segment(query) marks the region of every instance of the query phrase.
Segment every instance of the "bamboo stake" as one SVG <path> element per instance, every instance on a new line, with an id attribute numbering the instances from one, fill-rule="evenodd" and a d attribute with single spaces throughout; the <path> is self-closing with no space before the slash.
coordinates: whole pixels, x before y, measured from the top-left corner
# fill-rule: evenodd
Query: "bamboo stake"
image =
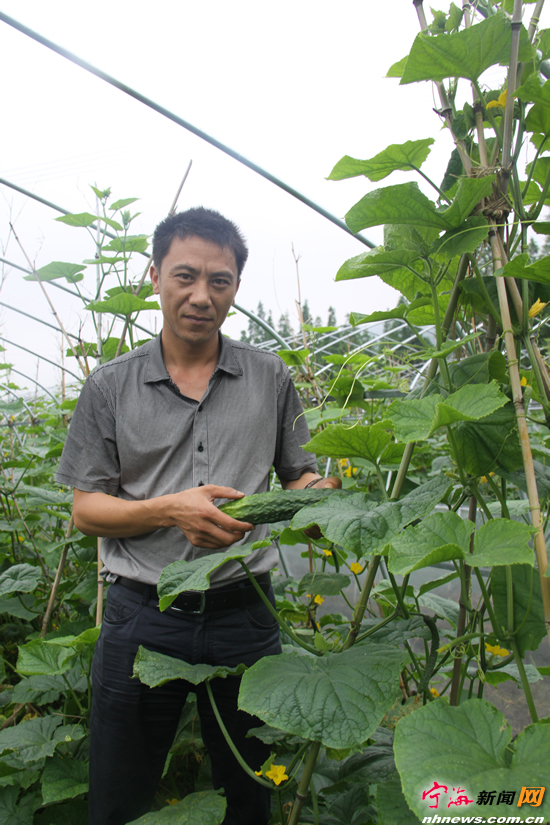
<path id="1" fill-rule="evenodd" d="M 519 46 L 522 12 L 522 0 L 514 0 L 514 5 L 512 21 L 512 31 L 511 50 L 507 86 L 507 98 L 504 117 L 503 138 L 502 167 L 500 187 L 503 195 L 507 194 L 512 167 L 512 131 L 515 94 L 517 78 Z"/>
<path id="2" fill-rule="evenodd" d="M 545 0 L 538 0 L 535 7 L 530 23 L 528 31 L 529 40 L 532 42 L 539 22 L 542 9 L 544 5 Z"/>
<path id="3" fill-rule="evenodd" d="M 190 160 L 187 169 L 179 186 L 167 216 L 170 217 L 175 214 L 177 203 L 180 195 L 189 173 L 192 165 L 192 160 Z M 115 357 L 118 357 L 121 353 L 124 342 L 130 323 L 130 316 L 127 316 L 124 325 L 116 351 Z M 153 255 L 151 254 L 148 259 L 146 266 L 136 289 L 134 289 L 134 294 L 138 295 L 144 283 L 153 260 Z"/>
<path id="4" fill-rule="evenodd" d="M 549 641 L 550 643 L 550 578 L 545 578 L 548 562 L 543 525 L 542 524 L 539 498 L 535 474 L 520 380 L 519 367 L 516 351 L 504 278 L 497 275 L 496 280 L 500 309 L 504 327 L 503 332 L 511 385 L 525 472 L 532 525 L 536 530 L 534 538 L 534 545 L 540 577 L 545 621 Z M 496 270 L 504 265 L 498 233 L 494 225 L 490 233 L 494 261 Z"/>
<path id="5" fill-rule="evenodd" d="M 43 619 L 41 633 L 41 638 L 44 638 L 47 633 L 49 623 L 53 610 L 63 571 L 66 561 L 68 553 L 68 545 L 66 545 L 62 552 L 51 591 L 47 608 Z M 66 541 L 71 537 L 74 525 L 74 521 L 72 513 L 65 534 Z"/>

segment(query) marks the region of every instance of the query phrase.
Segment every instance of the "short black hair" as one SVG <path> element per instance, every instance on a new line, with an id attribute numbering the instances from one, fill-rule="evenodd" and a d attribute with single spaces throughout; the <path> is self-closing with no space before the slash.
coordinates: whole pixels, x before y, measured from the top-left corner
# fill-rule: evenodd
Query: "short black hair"
<path id="1" fill-rule="evenodd" d="M 229 249 L 234 253 L 239 279 L 248 257 L 248 249 L 242 233 L 236 225 L 216 211 L 202 207 L 195 207 L 168 217 L 158 224 L 153 235 L 153 262 L 159 272 L 163 260 L 166 256 L 175 237 L 183 240 L 189 237 L 198 237 L 216 244 L 223 249 Z"/>

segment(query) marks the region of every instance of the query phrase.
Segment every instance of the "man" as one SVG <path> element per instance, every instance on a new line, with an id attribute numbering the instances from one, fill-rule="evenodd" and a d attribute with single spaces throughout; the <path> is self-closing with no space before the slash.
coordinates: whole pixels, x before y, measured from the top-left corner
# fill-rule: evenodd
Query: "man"
<path id="1" fill-rule="evenodd" d="M 251 665 L 263 656 L 280 653 L 278 626 L 237 563 L 230 562 L 214 573 L 205 600 L 197 593 L 182 594 L 165 613 L 159 612 L 156 585 L 163 567 L 178 559 L 191 560 L 241 541 L 263 538 L 269 528 L 240 522 L 220 512 L 213 502 L 268 490 L 270 469 L 274 466 L 285 489 L 340 485 L 339 478 L 320 479 L 314 458 L 300 447 L 309 436 L 287 368 L 277 356 L 222 337 L 219 331 L 235 298 L 248 252 L 239 230 L 220 214 L 199 207 L 166 219 L 154 231 L 151 276 L 154 292 L 159 295 L 164 321 L 160 337 L 96 369 L 86 381 L 73 418 L 56 480 L 74 487 L 74 522 L 83 533 L 101 536 L 105 579 L 111 581 L 101 634 L 94 657 L 90 763 L 90 825 L 123 825 L 148 812 L 191 685 L 179 680 L 151 690 L 130 676 L 138 645 L 197 664 Z M 239 766 L 220 731 L 203 685 L 196 688 L 202 735 L 210 753 L 214 786 L 224 788 L 228 802 L 226 825 L 268 825 L 270 792 L 253 781 Z M 270 752 L 258 739 L 245 737 L 248 730 L 261 722 L 237 709 L 238 677 L 213 680 L 214 697 L 233 740 L 251 767 L 257 770 Z M 247 563 L 272 602 L 269 572 L 278 561 L 274 547 L 256 551 Z"/>

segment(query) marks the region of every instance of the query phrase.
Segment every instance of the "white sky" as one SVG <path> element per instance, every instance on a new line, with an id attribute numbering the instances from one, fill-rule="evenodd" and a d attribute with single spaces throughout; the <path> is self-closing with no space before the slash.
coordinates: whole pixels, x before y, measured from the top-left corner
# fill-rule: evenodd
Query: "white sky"
<path id="1" fill-rule="evenodd" d="M 337 6 L 332 0 L 282 0 L 270 5 L 251 0 L 196 2 L 168 0 L 77 3 L 72 0 L 2 0 L 2 11 L 113 75 L 266 168 L 340 218 L 364 194 L 379 185 L 411 179 L 399 173 L 375 186 L 364 178 L 338 182 L 324 180 L 343 154 L 367 159 L 391 144 L 432 136 L 437 139 L 424 170 L 440 183 L 452 147 L 449 135 L 441 130 L 430 83 L 400 87 L 398 81 L 383 78 L 390 66 L 408 52 L 419 27 L 412 0 L 345 0 Z M 1 176 L 73 212 L 95 209 L 89 183 L 111 188 L 115 197 L 140 197 L 134 232 L 150 233 L 166 213 L 190 158 L 194 164 L 179 202 L 180 209 L 202 204 L 219 210 L 241 226 L 251 250 L 237 302 L 254 311 L 260 299 L 276 318 L 287 309 L 295 327 L 296 272 L 290 245 L 299 253 L 302 299 L 308 298 L 312 312 L 326 321 L 328 305 L 335 306 L 339 323 L 349 311 L 367 312 L 395 306 L 398 294 L 375 278 L 334 284 L 334 274 L 345 259 L 366 250 L 365 246 L 270 183 L 176 125 L 0 21 L 0 72 L 2 87 Z M 0 185 L 0 243 L 6 244 L 10 218 L 29 256 L 39 268 L 55 259 L 79 263 L 95 253 L 87 233 L 55 222 L 56 213 Z M 59 362 L 59 334 L 0 306 L 0 332 L 9 339 Z M 0 300 L 55 323 L 37 284 L 27 283 L 16 269 L 7 272 Z M 76 333 L 85 316 L 77 302 L 49 286 L 49 293 L 69 330 Z M 10 346 L 5 355 L 20 370 L 36 377 L 36 359 Z M 223 331 L 237 338 L 248 322 L 240 313 L 226 322 Z M 49 387 L 59 381 L 59 371 L 41 362 L 39 379 Z M 24 255 L 12 238 L 4 254 L 8 259 L 25 266 Z M 378 244 L 382 239 L 381 227 L 362 233 Z M 155 313 L 143 314 L 140 323 L 153 329 Z M 541 27 L 550 25 L 548 8 L 543 11 Z"/>

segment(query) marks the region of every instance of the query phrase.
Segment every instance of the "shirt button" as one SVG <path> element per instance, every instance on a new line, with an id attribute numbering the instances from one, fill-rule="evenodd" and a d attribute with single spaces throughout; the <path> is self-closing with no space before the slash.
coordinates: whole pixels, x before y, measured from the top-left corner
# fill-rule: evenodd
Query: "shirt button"
<path id="1" fill-rule="evenodd" d="M 202 412 L 202 405 L 199 405 L 198 408 L 198 412 Z"/>
<path id="2" fill-rule="evenodd" d="M 205 449 L 204 448 L 202 444 L 201 442 L 197 448 L 199 452 L 201 452 Z"/>
<path id="3" fill-rule="evenodd" d="M 199 481 L 198 487 L 199 485 L 199 487 L 204 486 L 204 482 L 203 481 Z"/>

